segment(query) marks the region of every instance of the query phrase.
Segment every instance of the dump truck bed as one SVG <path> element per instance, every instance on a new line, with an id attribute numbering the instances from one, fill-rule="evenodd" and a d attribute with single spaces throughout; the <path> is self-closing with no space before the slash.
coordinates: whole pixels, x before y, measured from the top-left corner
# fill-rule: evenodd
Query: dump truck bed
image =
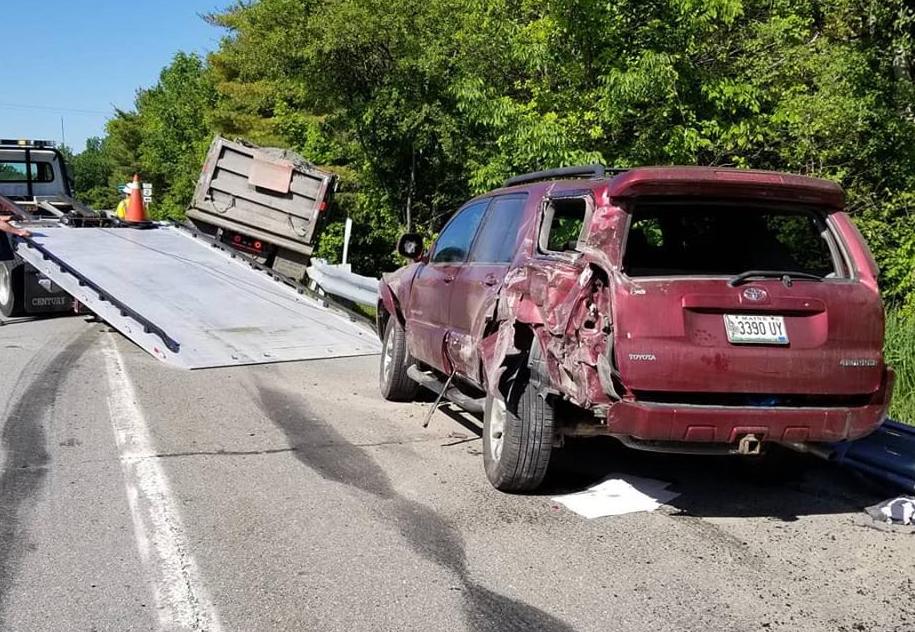
<path id="1" fill-rule="evenodd" d="M 17 254 L 149 353 L 170 364 L 189 369 L 373 354 L 378 352 L 378 342 L 369 329 L 274 278 L 246 260 L 180 227 L 161 225 L 146 229 L 115 227 L 74 228 L 56 223 L 29 227 L 34 236 L 17 242 Z"/>
<path id="2" fill-rule="evenodd" d="M 317 226 L 334 188 L 335 176 L 314 167 L 299 155 L 287 150 L 257 147 L 216 137 L 210 147 L 186 217 L 198 224 L 208 224 L 222 230 L 244 235 L 305 257 L 312 254 Z"/>

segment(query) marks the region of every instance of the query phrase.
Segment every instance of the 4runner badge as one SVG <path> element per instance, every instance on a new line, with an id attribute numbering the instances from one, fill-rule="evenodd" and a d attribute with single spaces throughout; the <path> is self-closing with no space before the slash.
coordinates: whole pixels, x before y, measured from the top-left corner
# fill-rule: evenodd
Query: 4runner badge
<path id="1" fill-rule="evenodd" d="M 764 289 L 755 287 L 748 287 L 742 291 L 743 297 L 750 301 L 757 302 L 765 300 L 768 296 L 767 292 Z"/>
<path id="2" fill-rule="evenodd" d="M 860 358 L 844 358 L 839 361 L 840 366 L 845 367 L 857 368 L 860 367 L 875 367 L 877 363 L 876 359 Z"/>

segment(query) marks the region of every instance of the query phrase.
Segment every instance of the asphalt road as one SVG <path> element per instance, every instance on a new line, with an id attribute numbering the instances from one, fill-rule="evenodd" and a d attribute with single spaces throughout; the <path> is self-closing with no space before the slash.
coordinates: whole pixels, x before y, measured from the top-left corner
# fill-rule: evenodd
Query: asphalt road
<path id="1" fill-rule="evenodd" d="M 100 324 L 75 317 L 0 326 L 0 628 L 4 631 L 65 631 L 454 630 L 663 631 L 667 630 L 908 631 L 915 629 L 915 540 L 910 533 L 876 527 L 860 510 L 887 494 L 852 475 L 810 459 L 796 458 L 774 479 L 731 459 L 666 456 L 629 452 L 607 440 L 566 447 L 542 495 L 510 496 L 494 491 L 484 478 L 475 420 L 437 412 L 428 431 L 420 427 L 428 403 L 397 405 L 382 401 L 376 389 L 376 358 L 357 358 L 189 372 L 168 368 Z M 615 471 L 669 480 L 681 496 L 656 512 L 586 520 L 552 502 L 549 495 L 581 488 Z"/>

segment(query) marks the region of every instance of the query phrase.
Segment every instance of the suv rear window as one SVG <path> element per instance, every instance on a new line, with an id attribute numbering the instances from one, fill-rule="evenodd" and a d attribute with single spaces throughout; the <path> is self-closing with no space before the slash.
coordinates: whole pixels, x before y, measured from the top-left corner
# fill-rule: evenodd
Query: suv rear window
<path id="1" fill-rule="evenodd" d="M 802 272 L 823 277 L 838 276 L 827 227 L 822 217 L 811 211 L 725 205 L 701 205 L 679 204 L 663 206 L 642 206 L 634 211 L 630 225 L 623 263 L 625 271 L 630 277 L 704 275 L 734 275 L 750 270 L 766 270 Z"/>

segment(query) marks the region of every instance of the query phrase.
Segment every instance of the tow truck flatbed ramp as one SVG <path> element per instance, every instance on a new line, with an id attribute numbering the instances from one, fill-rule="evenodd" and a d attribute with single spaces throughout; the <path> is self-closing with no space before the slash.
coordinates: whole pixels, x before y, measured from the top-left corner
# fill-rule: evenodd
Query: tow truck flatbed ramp
<path id="1" fill-rule="evenodd" d="M 182 229 L 164 225 L 149 229 L 87 227 L 76 228 L 55 224 L 30 227 L 33 238 L 19 242 L 17 252 L 27 262 L 145 350 L 165 362 L 189 369 L 378 354 L 380 345 L 373 333 L 344 314 L 325 306 L 234 256 Z"/>

